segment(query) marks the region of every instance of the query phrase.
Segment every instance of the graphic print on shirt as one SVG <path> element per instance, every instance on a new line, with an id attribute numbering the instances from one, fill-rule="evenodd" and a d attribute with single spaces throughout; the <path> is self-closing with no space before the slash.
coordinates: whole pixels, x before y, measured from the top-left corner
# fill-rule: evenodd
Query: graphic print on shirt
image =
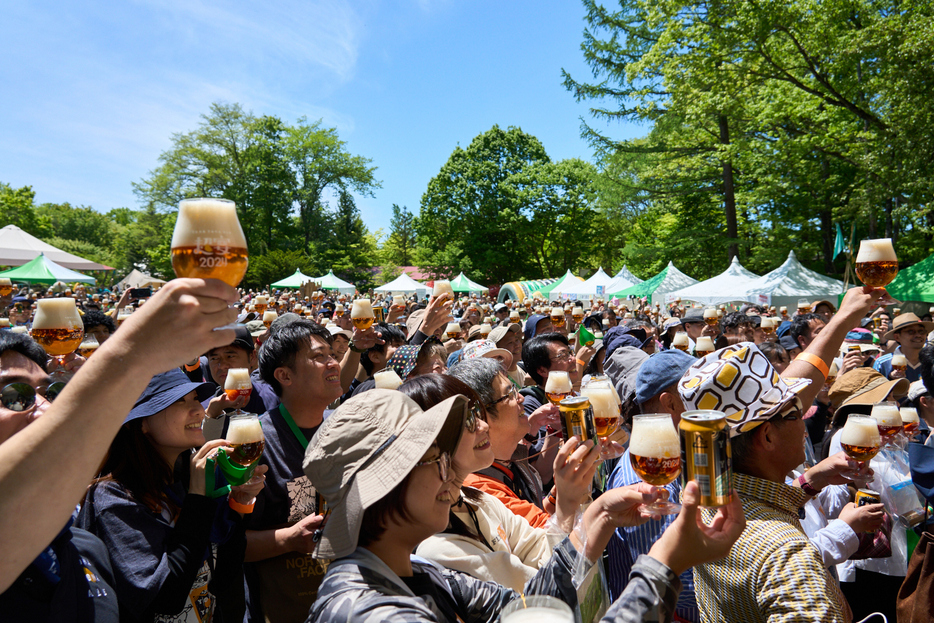
<path id="1" fill-rule="evenodd" d="M 315 497 L 315 490 L 307 476 L 303 475 L 295 479 L 286 483 L 288 493 L 290 501 L 289 515 L 288 520 L 290 523 L 297 522 L 309 515 L 315 514 L 316 510 Z"/>
<path id="2" fill-rule="evenodd" d="M 211 623 L 213 614 L 214 597 L 207 587 L 211 577 L 211 568 L 206 560 L 196 577 L 189 595 L 189 600 L 181 612 L 176 615 L 157 615 L 152 619 L 156 623 Z M 212 544 L 212 551 L 216 549 L 216 545 Z M 213 552 L 212 558 L 216 557 L 216 551 Z"/>

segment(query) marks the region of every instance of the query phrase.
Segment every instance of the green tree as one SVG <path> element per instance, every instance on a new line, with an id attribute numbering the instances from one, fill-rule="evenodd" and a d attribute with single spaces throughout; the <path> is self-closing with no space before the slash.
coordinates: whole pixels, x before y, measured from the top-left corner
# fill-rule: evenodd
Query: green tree
<path id="1" fill-rule="evenodd" d="M 417 237 L 415 216 L 405 207 L 392 204 L 392 216 L 390 222 L 390 233 L 381 250 L 381 261 L 383 265 L 410 266 L 414 260 Z"/>
<path id="2" fill-rule="evenodd" d="M 331 230 L 334 242 L 321 256 L 325 263 L 322 269 L 330 269 L 339 277 L 354 284 L 361 290 L 367 289 L 372 283 L 372 275 L 370 268 L 374 265 L 377 254 L 375 240 L 369 235 L 352 195 L 346 190 L 340 193 L 338 203 Z"/>
<path id="3" fill-rule="evenodd" d="M 47 225 L 37 212 L 34 202 L 35 194 L 30 185 L 17 189 L 12 188 L 9 184 L 0 182 L 0 224 L 4 226 L 12 224 L 32 235 L 39 237 L 49 234 Z"/>

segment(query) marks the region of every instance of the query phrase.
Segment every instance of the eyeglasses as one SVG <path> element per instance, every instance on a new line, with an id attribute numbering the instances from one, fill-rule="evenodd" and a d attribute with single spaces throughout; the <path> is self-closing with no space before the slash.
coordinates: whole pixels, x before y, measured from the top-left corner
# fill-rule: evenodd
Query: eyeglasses
<path id="1" fill-rule="evenodd" d="M 42 396 L 51 403 L 61 392 L 65 386 L 65 382 L 57 382 L 34 389 L 30 384 L 20 382 L 6 385 L 0 391 L 0 405 L 9 410 L 20 412 L 31 409 L 35 405 L 37 393 Z"/>
<path id="2" fill-rule="evenodd" d="M 440 477 L 443 482 L 449 482 L 449 476 L 453 477 L 453 473 L 451 471 L 451 460 L 450 456 L 447 452 L 443 452 L 436 458 L 422 461 L 415 464 L 415 468 L 436 463 L 437 463 Z"/>
<path id="3" fill-rule="evenodd" d="M 494 401 L 486 404 L 487 408 L 491 408 L 508 399 L 513 398 L 517 398 L 518 394 L 518 391 L 515 386 L 510 384 L 510 388 L 508 392 L 503 396 Z"/>
<path id="4" fill-rule="evenodd" d="M 572 352 L 568 350 L 561 350 L 557 355 L 552 361 L 561 361 L 568 360 L 574 358 L 574 356 Z"/>
<path id="5" fill-rule="evenodd" d="M 478 402 L 471 401 L 468 406 L 468 412 L 464 422 L 465 430 L 470 433 L 476 432 L 478 424 L 478 420 L 484 419 L 483 411 L 481 406 Z"/>

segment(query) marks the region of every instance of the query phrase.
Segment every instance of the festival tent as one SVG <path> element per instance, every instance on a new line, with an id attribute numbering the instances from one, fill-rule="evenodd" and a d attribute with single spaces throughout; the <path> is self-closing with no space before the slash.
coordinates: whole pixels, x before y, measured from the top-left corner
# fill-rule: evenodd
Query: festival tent
<path id="1" fill-rule="evenodd" d="M 545 286 L 539 290 L 542 296 L 549 300 L 555 300 L 559 297 L 556 295 L 552 296 L 552 292 L 558 287 L 564 285 L 575 283 L 582 283 L 583 279 L 574 275 L 569 269 L 564 276 Z"/>
<path id="2" fill-rule="evenodd" d="M 8 278 L 15 282 L 22 282 L 48 284 L 53 284 L 59 281 L 68 283 L 77 282 L 92 284 L 96 283 L 94 278 L 69 269 L 54 262 L 41 253 L 35 259 L 21 266 L 0 273 L 0 277 Z"/>
<path id="3" fill-rule="evenodd" d="M 343 294 L 353 295 L 356 291 L 356 288 L 354 284 L 347 282 L 334 275 L 333 271 L 329 271 L 326 275 L 319 277 L 312 278 L 311 282 L 320 283 L 320 289 L 337 290 Z"/>
<path id="4" fill-rule="evenodd" d="M 274 288 L 289 288 L 296 289 L 300 288 L 305 284 L 311 282 L 317 282 L 317 280 L 304 274 L 297 268 L 294 274 L 270 285 Z"/>
<path id="5" fill-rule="evenodd" d="M 44 254 L 48 259 L 65 268 L 75 270 L 112 270 L 112 268 L 63 251 L 31 235 L 14 225 L 8 225 L 0 229 L 0 265 L 9 266 L 20 266 L 37 258 L 40 254 Z"/>
<path id="6" fill-rule="evenodd" d="M 488 288 L 473 281 L 466 277 L 462 271 L 458 276 L 450 281 L 452 288 L 454 292 L 464 292 L 471 293 L 475 292 L 480 293 L 488 290 Z"/>
<path id="7" fill-rule="evenodd" d="M 756 280 L 759 276 L 744 268 L 735 255 L 727 270 L 714 277 L 668 294 L 667 299 L 677 298 L 707 305 L 717 305 L 737 301 L 749 302 L 747 289 L 750 283 Z"/>
<path id="8" fill-rule="evenodd" d="M 886 287 L 889 295 L 900 301 L 919 301 L 934 303 L 934 253 L 927 258 L 899 272 L 894 281 Z"/>
<path id="9" fill-rule="evenodd" d="M 613 277 L 611 277 L 600 267 L 597 272 L 585 281 L 581 282 L 577 282 L 574 280 L 567 280 L 552 290 L 550 294 L 552 301 L 559 298 L 580 299 L 591 299 L 596 296 L 598 286 L 603 286 L 603 295 L 607 292 L 606 287 L 613 281 Z"/>
<path id="10" fill-rule="evenodd" d="M 699 283 L 676 268 L 670 261 L 667 266 L 659 273 L 647 280 L 617 292 L 608 292 L 608 298 L 645 297 L 651 297 L 650 303 L 661 304 L 667 302 L 665 298 L 668 293 Z"/>
<path id="11" fill-rule="evenodd" d="M 130 273 L 114 286 L 122 290 L 130 288 L 143 288 L 163 285 L 167 282 L 161 279 L 155 278 L 134 268 Z"/>
<path id="12" fill-rule="evenodd" d="M 612 279 L 605 289 L 606 293 L 616 292 L 621 290 L 643 282 L 643 280 L 636 277 L 625 265 Z"/>
<path id="13" fill-rule="evenodd" d="M 844 290 L 844 283 L 805 268 L 797 259 L 793 249 L 783 264 L 777 268 L 747 285 L 745 299 L 761 305 L 784 306 L 795 306 L 799 298 L 806 298 L 812 301 L 824 299 L 836 302 Z"/>
<path id="14" fill-rule="evenodd" d="M 384 285 L 374 289 L 375 292 L 384 293 L 393 293 L 416 294 L 420 297 L 424 297 L 430 292 L 431 288 L 414 280 L 404 273 L 394 280 Z"/>

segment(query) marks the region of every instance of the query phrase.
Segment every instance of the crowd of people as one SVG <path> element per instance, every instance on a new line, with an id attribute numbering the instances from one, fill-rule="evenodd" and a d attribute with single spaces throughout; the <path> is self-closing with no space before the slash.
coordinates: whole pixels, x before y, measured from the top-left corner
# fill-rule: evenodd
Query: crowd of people
<path id="1" fill-rule="evenodd" d="M 913 488 L 909 446 L 925 444 L 934 421 L 934 344 L 928 342 L 934 321 L 879 305 L 884 289 L 853 288 L 840 301 L 813 301 L 792 311 L 748 304 L 703 308 L 681 300 L 664 306 L 637 299 L 549 302 L 536 296 L 517 301 L 439 291 L 426 298 L 314 291 L 240 291 L 216 280 L 174 279 L 153 293 L 132 289 L 118 295 L 82 287 L 18 291 L 0 301 L 9 314 L 0 335 L 0 523 L 5 555 L 0 563 L 0 619 L 63 621 L 493 621 L 509 602 L 536 594 L 557 597 L 586 621 L 853 621 L 881 612 L 894 622 L 898 594 L 907 571 L 911 534 L 925 525 L 928 502 Z M 699 409 L 722 410 L 731 437 L 732 501 L 720 507 L 702 507 L 699 483 L 678 479 L 659 487 L 645 483 L 631 462 L 628 425 L 636 414 L 665 414 L 677 428 L 684 412 Z M 624 425 L 605 440 L 562 435 L 561 410 L 549 396 L 548 378 L 566 372 L 574 395 L 596 378 L 610 380 Z M 38 300 L 73 297 L 94 347 L 53 360 L 29 334 Z M 219 451 L 225 451 L 232 413 L 258 414 L 265 445 L 253 478 L 219 493 L 212 488 Z M 872 460 L 855 461 L 841 439 L 848 420 L 886 401 L 899 401 L 919 414 L 917 426 L 903 426 Z M 253 387 L 248 396 L 225 393 L 230 371 L 246 369 Z M 377 322 L 354 324 L 355 301 L 368 297 Z M 681 512 L 664 515 L 640 508 L 658 500 L 680 501 Z M 878 493 L 867 505 L 854 502 L 857 489 Z"/>

